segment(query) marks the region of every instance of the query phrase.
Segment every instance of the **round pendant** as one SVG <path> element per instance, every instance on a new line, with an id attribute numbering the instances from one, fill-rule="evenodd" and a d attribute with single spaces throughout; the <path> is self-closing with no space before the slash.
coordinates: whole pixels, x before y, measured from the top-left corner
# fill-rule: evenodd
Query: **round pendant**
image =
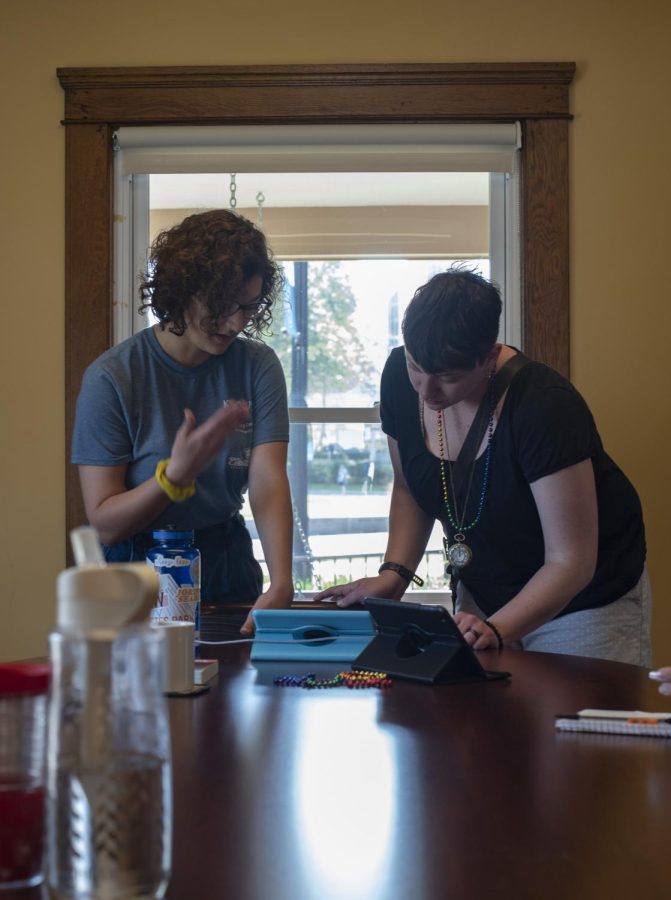
<path id="1" fill-rule="evenodd" d="M 456 541 L 447 549 L 446 554 L 447 560 L 450 565 L 456 568 L 462 568 L 468 565 L 472 559 L 472 552 L 469 546 L 463 541 Z"/>

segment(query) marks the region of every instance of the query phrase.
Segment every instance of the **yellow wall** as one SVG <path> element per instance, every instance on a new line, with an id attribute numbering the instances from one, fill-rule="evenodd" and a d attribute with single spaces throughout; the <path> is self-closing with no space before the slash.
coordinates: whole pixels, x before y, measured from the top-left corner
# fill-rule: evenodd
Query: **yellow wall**
<path id="1" fill-rule="evenodd" d="M 0 161 L 2 312 L 0 323 L 2 382 L 1 505 L 0 660 L 42 653 L 52 620 L 55 576 L 64 564 L 63 253 L 64 134 L 61 124 L 63 96 L 54 72 L 59 66 L 506 61 L 576 61 L 578 69 L 572 92 L 571 161 L 571 330 L 573 379 L 592 407 L 607 448 L 638 486 L 645 508 L 655 604 L 655 663 L 671 662 L 671 612 L 666 604 L 666 552 L 671 504 L 666 454 L 671 446 L 670 381 L 671 300 L 668 285 L 671 121 L 669 113 L 671 6 L 667 0 L 563 0 L 475 0 L 417 0 L 411 4 L 385 0 L 264 0 L 235 4 L 221 0 L 120 0 L 114 4 L 97 0 L 4 0 L 0 5 L 0 71 L 2 75 Z"/>

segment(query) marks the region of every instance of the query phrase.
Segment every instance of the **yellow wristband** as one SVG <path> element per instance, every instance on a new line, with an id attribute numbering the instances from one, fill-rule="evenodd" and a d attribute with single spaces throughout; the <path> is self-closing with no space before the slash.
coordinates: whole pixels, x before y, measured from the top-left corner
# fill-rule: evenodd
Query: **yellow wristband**
<path id="1" fill-rule="evenodd" d="M 169 461 L 169 458 L 158 461 L 155 471 L 155 478 L 159 486 L 168 496 L 172 502 L 181 502 L 186 500 L 193 496 L 196 492 L 195 481 L 186 486 L 180 486 L 171 482 L 165 473 Z"/>

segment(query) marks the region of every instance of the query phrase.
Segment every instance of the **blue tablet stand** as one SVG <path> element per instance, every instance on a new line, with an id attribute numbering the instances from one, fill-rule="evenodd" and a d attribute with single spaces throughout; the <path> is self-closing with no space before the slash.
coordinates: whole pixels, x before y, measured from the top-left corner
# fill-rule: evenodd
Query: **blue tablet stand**
<path id="1" fill-rule="evenodd" d="M 256 630 L 251 652 L 251 661 L 270 660 L 330 661 L 352 662 L 364 649 L 374 636 L 373 622 L 369 613 L 365 611 L 327 610 L 296 610 L 259 609 L 252 612 Z"/>

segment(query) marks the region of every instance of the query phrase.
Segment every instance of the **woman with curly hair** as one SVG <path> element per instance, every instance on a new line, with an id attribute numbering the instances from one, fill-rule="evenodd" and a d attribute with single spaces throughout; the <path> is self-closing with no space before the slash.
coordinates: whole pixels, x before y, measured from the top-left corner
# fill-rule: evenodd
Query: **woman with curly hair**
<path id="1" fill-rule="evenodd" d="M 71 462 L 78 465 L 87 518 L 98 529 L 108 561 L 144 560 L 153 530 L 171 526 L 194 531 L 202 559 L 202 599 L 207 602 L 250 602 L 260 607 L 286 607 L 292 599 L 292 512 L 286 467 L 289 430 L 285 379 L 277 355 L 258 338 L 272 322 L 272 309 L 282 290 L 282 271 L 270 256 L 264 236 L 250 221 L 225 209 L 196 214 L 158 235 L 150 250 L 148 273 L 141 283 L 142 309 L 151 309 L 159 322 L 106 351 L 86 369 L 77 403 Z M 262 594 L 262 575 L 240 512 L 246 488 L 270 575 L 270 587 Z M 254 630 L 249 616 L 242 632 Z"/>

